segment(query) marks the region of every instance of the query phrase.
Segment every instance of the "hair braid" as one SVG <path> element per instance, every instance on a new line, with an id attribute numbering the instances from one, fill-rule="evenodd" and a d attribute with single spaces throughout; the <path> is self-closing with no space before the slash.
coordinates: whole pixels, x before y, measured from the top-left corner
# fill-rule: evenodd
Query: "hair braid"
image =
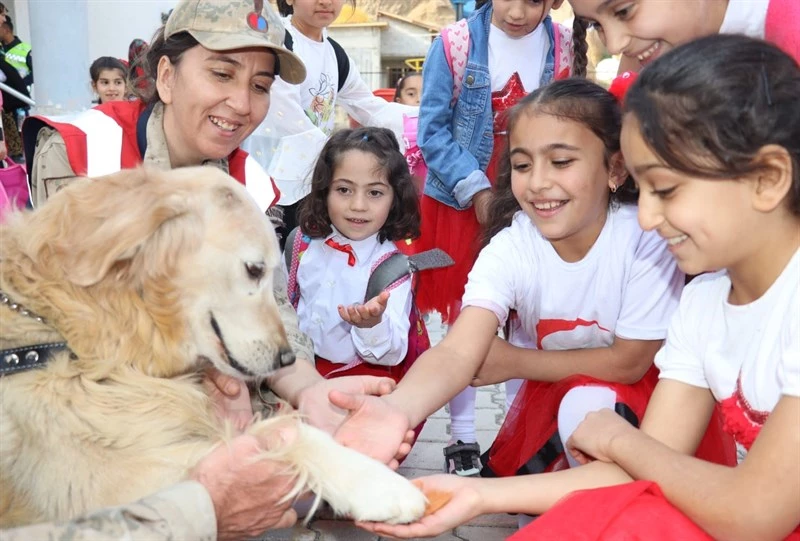
<path id="1" fill-rule="evenodd" d="M 573 67 L 572 76 L 585 77 L 587 72 L 588 57 L 587 53 L 588 49 L 587 36 L 587 23 L 583 18 L 575 16 L 573 24 L 573 34 L 572 38 L 574 51 Z"/>

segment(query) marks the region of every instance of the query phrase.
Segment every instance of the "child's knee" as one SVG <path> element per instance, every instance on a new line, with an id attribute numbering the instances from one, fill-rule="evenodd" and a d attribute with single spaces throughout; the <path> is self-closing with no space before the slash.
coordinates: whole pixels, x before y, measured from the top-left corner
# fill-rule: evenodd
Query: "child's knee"
<path id="1" fill-rule="evenodd" d="M 558 411 L 558 425 L 559 437 L 564 445 L 575 430 L 589 412 L 595 411 L 605 408 L 614 409 L 616 402 L 616 392 L 611 388 L 599 386 L 581 386 L 569 390 L 562 399 Z"/>

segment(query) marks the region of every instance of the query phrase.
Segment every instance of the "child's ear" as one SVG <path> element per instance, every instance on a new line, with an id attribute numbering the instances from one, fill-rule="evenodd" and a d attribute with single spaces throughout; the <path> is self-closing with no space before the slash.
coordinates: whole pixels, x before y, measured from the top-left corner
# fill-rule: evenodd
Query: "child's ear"
<path id="1" fill-rule="evenodd" d="M 616 192 L 618 188 L 622 186 L 627 179 L 628 175 L 623 156 L 621 151 L 617 151 L 609 158 L 608 175 L 608 185 L 612 192 Z"/>
<path id="2" fill-rule="evenodd" d="M 770 212 L 780 206 L 792 189 L 793 179 L 792 159 L 787 150 L 782 146 L 771 144 L 763 146 L 757 153 L 755 160 L 759 167 L 758 171 L 753 174 L 753 185 L 752 200 L 754 209 L 763 212 Z"/>

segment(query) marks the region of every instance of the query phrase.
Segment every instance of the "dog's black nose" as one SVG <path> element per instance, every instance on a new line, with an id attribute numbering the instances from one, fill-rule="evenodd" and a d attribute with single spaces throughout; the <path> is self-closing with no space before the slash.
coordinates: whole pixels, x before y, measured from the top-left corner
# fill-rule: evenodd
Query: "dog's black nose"
<path id="1" fill-rule="evenodd" d="M 280 367 L 290 366 L 295 362 L 296 358 L 295 354 L 290 348 L 286 347 L 279 350 L 277 354 L 277 360 Z"/>

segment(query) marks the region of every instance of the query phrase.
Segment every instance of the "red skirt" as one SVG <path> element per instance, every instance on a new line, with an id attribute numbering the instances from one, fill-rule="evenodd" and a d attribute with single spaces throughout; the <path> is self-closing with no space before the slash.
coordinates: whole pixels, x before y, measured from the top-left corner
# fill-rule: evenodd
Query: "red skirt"
<path id="1" fill-rule="evenodd" d="M 575 492 L 565 497 L 550 510 L 511 537 L 509 541 L 559 540 L 586 541 L 714 541 L 709 535 L 665 499 L 659 487 L 651 481 L 638 481 L 616 486 Z M 786 541 L 800 541 L 800 527 L 787 537 Z"/>
<path id="2" fill-rule="evenodd" d="M 557 429 L 558 408 L 564 396 L 570 389 L 585 385 L 607 386 L 617 392 L 616 411 L 637 427 L 643 417 L 650 397 L 658 380 L 658 369 L 653 366 L 640 381 L 632 385 L 606 382 L 582 375 L 575 375 L 554 383 L 526 381 L 521 388 L 493 444 L 487 453 L 489 459 L 482 461 L 485 465 L 482 475 L 488 477 L 500 477 L 557 471 L 568 467 L 564 450 Z M 696 456 L 717 463 L 732 466 L 736 464 L 736 450 L 732 438 L 723 432 L 719 415 L 716 408 L 708 430 Z"/>
<path id="3" fill-rule="evenodd" d="M 442 269 L 427 270 L 419 276 L 416 295 L 416 303 L 422 314 L 435 311 L 440 313 L 444 324 L 450 324 L 455 321 L 460 311 L 462 298 L 469 273 L 478 255 L 482 230 L 473 207 L 462 210 L 458 210 L 423 194 L 420 205 L 421 213 L 421 234 L 415 245 L 418 252 L 436 248 L 444 250 L 455 262 L 453 266 Z M 494 135 L 494 149 L 487 170 L 487 176 L 494 187 L 500 158 L 506 144 L 505 135 Z"/>
<path id="4" fill-rule="evenodd" d="M 418 279 L 415 301 L 421 313 L 440 312 L 444 324 L 452 324 L 459 314 L 468 274 L 472 267 L 477 256 L 479 245 L 480 227 L 473 208 L 458 210 L 423 194 L 420 202 L 421 212 L 421 234 L 414 244 L 418 252 L 436 248 L 442 249 L 455 261 L 454 265 L 445 268 L 428 270 L 419 274 Z"/>

